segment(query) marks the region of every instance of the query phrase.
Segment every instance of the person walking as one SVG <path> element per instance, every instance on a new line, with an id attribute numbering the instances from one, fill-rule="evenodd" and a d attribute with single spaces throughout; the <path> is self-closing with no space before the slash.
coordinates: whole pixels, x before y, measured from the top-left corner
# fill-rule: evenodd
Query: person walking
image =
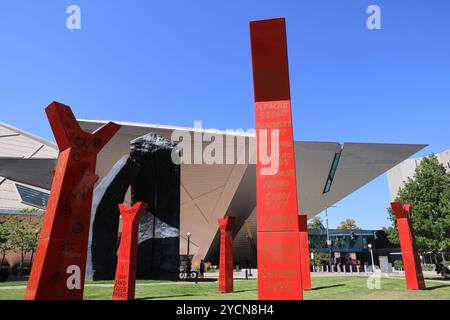
<path id="1" fill-rule="evenodd" d="M 200 277 L 203 278 L 204 276 L 205 269 L 205 265 L 204 260 L 201 260 L 199 267 Z"/>

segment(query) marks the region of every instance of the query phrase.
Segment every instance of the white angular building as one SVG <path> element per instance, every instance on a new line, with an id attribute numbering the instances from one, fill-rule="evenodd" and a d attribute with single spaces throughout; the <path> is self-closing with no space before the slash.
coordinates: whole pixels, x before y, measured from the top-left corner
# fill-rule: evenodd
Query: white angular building
<path id="1" fill-rule="evenodd" d="M 403 161 L 387 172 L 389 190 L 391 201 L 394 201 L 400 188 L 403 187 L 405 182 L 407 181 L 408 177 L 413 178 L 416 168 L 420 163 L 423 157 L 419 158 L 409 159 Z M 449 149 L 435 155 L 439 162 L 445 167 L 447 172 L 450 173 L 450 149 Z"/>
<path id="2" fill-rule="evenodd" d="M 190 233 L 190 253 L 194 255 L 194 261 L 205 258 L 214 260 L 218 253 L 219 243 L 217 219 L 229 215 L 237 216 L 234 233 L 234 258 L 237 263 L 248 260 L 249 243 L 246 237 L 248 228 L 256 236 L 256 214 L 255 173 L 254 154 L 255 136 L 251 133 L 230 133 L 223 131 L 212 131 L 194 128 L 123 122 L 116 122 L 123 126 L 101 152 L 97 160 L 97 172 L 101 180 L 118 160 L 130 151 L 130 141 L 145 134 L 153 132 L 176 142 L 171 133 L 192 135 L 193 139 L 200 139 L 203 151 L 209 144 L 211 134 L 217 139 L 223 138 L 225 144 L 223 158 L 227 157 L 226 152 L 228 143 L 233 143 L 232 150 L 238 154 L 237 150 L 243 147 L 245 156 L 239 161 L 222 164 L 181 164 L 180 209 L 180 255 L 186 254 L 187 244 L 186 233 Z M 392 168 L 426 146 L 415 144 L 394 144 L 315 142 L 295 141 L 295 147 L 297 184 L 299 213 L 306 214 L 311 218 Z M 48 194 L 51 187 L 52 175 L 51 171 L 56 166 L 58 152 L 55 144 L 2 123 L 0 127 L 0 178 L 0 199 L 0 212 L 13 211 L 18 212 L 21 208 L 38 207 L 39 203 L 28 203 L 27 197 L 21 197 L 18 185 Z M 92 132 L 107 121 L 78 120 L 82 129 Z M 130 200 L 129 193 L 124 201 Z"/>

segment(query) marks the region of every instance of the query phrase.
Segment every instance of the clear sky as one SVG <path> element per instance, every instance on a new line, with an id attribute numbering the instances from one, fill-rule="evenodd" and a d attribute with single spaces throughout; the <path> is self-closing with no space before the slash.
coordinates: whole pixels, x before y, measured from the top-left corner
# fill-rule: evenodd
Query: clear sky
<path id="1" fill-rule="evenodd" d="M 408 143 L 425 143 L 430 145 L 416 156 L 449 149 L 450 102 L 450 0 L 389 0 L 231 1 L 70 0 L 16 0 L 0 2 L 0 120 L 48 139 L 54 140 L 43 109 L 49 102 L 56 100 L 71 106 L 78 118 L 117 120 L 191 126 L 195 120 L 202 120 L 205 128 L 254 128 L 253 90 L 248 21 L 286 16 L 295 140 L 316 141 Z M 378 228 L 388 224 L 386 209 L 390 204 L 385 174 L 351 195 L 329 210 L 331 227 L 348 217 L 354 218 L 362 228 Z M 67 7 L 73 3 L 81 7 L 81 30 L 70 30 L 66 27 Z M 366 26 L 367 8 L 372 3 L 381 8 L 381 30 L 369 30 Z"/>

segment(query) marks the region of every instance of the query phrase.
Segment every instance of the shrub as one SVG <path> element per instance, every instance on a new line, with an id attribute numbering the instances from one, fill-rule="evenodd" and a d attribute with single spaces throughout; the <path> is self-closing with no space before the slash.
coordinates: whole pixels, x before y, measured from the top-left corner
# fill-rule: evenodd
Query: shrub
<path id="1" fill-rule="evenodd" d="M 403 264 L 402 260 L 395 260 L 394 263 L 394 268 L 397 270 L 402 270 L 403 268 Z"/>

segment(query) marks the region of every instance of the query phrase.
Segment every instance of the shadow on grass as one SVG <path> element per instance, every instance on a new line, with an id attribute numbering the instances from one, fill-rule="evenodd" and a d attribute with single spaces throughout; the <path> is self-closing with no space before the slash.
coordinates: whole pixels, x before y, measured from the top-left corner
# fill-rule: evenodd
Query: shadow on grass
<path id="1" fill-rule="evenodd" d="M 450 290 L 450 284 L 444 284 L 440 285 L 431 287 L 426 287 L 425 290 L 433 290 L 441 288 L 449 288 Z"/>
<path id="2" fill-rule="evenodd" d="M 187 294 L 182 294 L 180 295 L 174 295 L 162 296 L 158 296 L 144 297 L 134 299 L 136 300 L 151 300 L 156 299 L 173 298 L 183 297 L 192 296 L 199 296 L 201 295 Z"/>
<path id="3" fill-rule="evenodd" d="M 313 291 L 318 290 L 331 288 L 345 286 L 344 284 L 336 284 L 334 285 L 324 286 L 312 288 Z"/>
<path id="4" fill-rule="evenodd" d="M 233 291 L 233 293 L 248 292 L 255 292 L 258 290 L 256 289 L 248 289 L 244 290 L 237 290 Z"/>

